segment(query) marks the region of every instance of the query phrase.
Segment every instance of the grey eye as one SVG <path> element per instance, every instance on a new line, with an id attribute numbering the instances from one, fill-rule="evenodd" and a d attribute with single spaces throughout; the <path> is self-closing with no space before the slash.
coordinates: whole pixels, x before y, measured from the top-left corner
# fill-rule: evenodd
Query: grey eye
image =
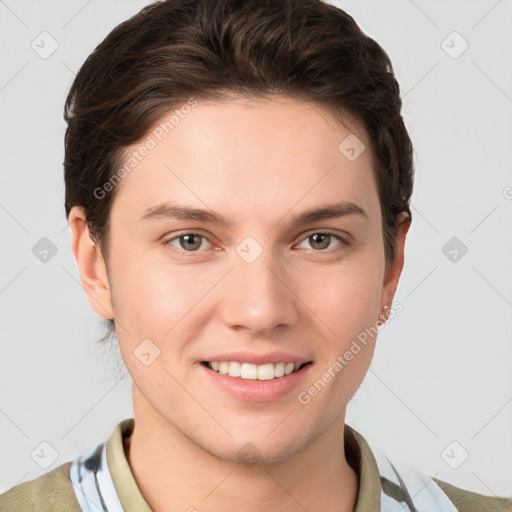
<path id="1" fill-rule="evenodd" d="M 195 252 L 201 247 L 202 243 L 206 238 L 200 234 L 194 233 L 186 233 L 170 239 L 167 243 L 174 246 L 187 252 Z M 174 242 L 179 241 L 179 247 L 174 244 Z"/>

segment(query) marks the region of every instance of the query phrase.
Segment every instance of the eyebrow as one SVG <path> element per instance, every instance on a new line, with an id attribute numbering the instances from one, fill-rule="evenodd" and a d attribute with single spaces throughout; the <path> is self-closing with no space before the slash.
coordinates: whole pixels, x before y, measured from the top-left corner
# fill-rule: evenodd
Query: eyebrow
<path id="1" fill-rule="evenodd" d="M 204 223 L 209 223 L 217 225 L 221 225 L 232 231 L 233 224 L 230 220 L 219 214 L 209 210 L 194 208 L 189 206 L 167 202 L 146 209 L 143 214 L 140 220 L 163 219 L 192 220 Z M 343 201 L 335 203 L 323 205 L 306 210 L 294 216 L 291 221 L 292 225 L 302 225 L 322 220 L 336 219 L 352 215 L 357 215 L 369 221 L 369 215 L 362 207 L 351 201 Z"/>

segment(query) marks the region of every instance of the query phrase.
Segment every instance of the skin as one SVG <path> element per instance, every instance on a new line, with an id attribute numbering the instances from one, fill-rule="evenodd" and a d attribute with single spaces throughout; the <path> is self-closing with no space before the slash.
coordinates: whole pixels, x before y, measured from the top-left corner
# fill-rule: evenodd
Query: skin
<path id="1" fill-rule="evenodd" d="M 403 265 L 403 249 L 410 222 L 405 213 L 400 215 L 395 258 L 386 268 L 381 227 L 381 214 L 370 149 L 351 162 L 337 148 L 351 132 L 370 148 L 365 130 L 350 116 L 340 125 L 325 108 L 289 98 L 272 97 L 262 100 L 199 101 L 196 106 L 122 181 L 112 208 L 109 273 L 98 247 L 91 241 L 82 210 L 75 206 L 70 215 L 74 251 L 83 284 L 93 309 L 104 318 L 114 318 L 123 359 L 132 378 L 135 428 L 125 453 L 141 492 L 154 511 L 188 510 L 215 511 L 235 502 L 238 511 L 354 510 L 358 489 L 358 477 L 345 458 L 343 432 L 346 407 L 369 369 L 376 338 L 369 338 L 367 345 L 305 406 L 296 397 L 313 384 L 349 347 L 358 334 L 377 323 L 385 305 L 391 306 Z M 261 353 L 278 348 L 313 360 L 313 366 L 299 388 L 274 402 L 250 402 L 233 398 L 207 382 L 198 363 L 207 355 L 239 349 Z M 232 230 L 210 223 L 167 219 L 141 220 L 144 210 L 169 200 L 219 212 L 233 223 Z M 342 200 L 353 201 L 366 210 L 368 219 L 356 214 L 297 227 L 291 223 L 292 217 L 306 209 Z M 160 348 L 160 356 L 147 367 L 133 354 L 136 347 L 147 337 Z M 261 245 L 263 253 L 250 265 L 237 254 L 236 247 L 249 235 Z M 259 449 L 260 462 L 252 466 L 243 465 L 236 454 L 249 441 Z M 190 230 L 206 237 L 192 240 L 200 248 L 186 252 L 178 237 L 165 246 L 165 242 Z M 324 232 L 341 235 L 352 242 L 346 246 L 333 237 L 323 245 L 309 236 Z"/>

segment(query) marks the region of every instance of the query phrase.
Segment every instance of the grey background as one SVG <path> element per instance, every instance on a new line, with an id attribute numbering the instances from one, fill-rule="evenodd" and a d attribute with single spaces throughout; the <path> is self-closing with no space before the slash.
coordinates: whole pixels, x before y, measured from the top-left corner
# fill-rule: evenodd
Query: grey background
<path id="1" fill-rule="evenodd" d="M 511 1 L 371 1 L 353 0 L 336 2 L 388 51 L 403 91 L 405 117 L 416 151 L 416 181 L 412 202 L 413 222 L 406 245 L 406 263 L 395 299 L 404 309 L 382 329 L 371 369 L 349 407 L 346 421 L 384 452 L 454 484 L 485 494 L 512 495 L 512 228 L 512 128 Z M 145 5 L 143 1 L 0 1 L 0 6 L 1 39 L 0 94 L 1 119 L 0 202 L 1 241 L 0 290 L 1 355 L 0 360 L 0 492 L 48 471 L 105 441 L 118 421 L 132 416 L 131 385 L 116 346 L 100 348 L 95 342 L 102 334 L 100 318 L 92 311 L 80 283 L 64 211 L 62 107 L 74 74 L 94 47 L 117 25 Z M 42 262 L 36 254 L 48 246 L 45 236 L 54 247 Z M 39 55 L 52 49 L 52 38 L 59 46 L 51 55 Z"/>

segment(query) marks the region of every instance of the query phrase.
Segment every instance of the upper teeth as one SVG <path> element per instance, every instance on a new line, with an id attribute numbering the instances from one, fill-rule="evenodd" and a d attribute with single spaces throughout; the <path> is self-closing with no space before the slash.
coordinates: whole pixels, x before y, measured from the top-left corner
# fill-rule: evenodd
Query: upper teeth
<path id="1" fill-rule="evenodd" d="M 289 363 L 281 362 L 275 364 L 271 363 L 260 365 L 232 361 L 228 362 L 207 362 L 209 368 L 222 374 L 244 379 L 261 380 L 271 380 L 277 377 L 281 377 L 289 374 L 297 370 L 302 364 L 290 362 Z"/>

